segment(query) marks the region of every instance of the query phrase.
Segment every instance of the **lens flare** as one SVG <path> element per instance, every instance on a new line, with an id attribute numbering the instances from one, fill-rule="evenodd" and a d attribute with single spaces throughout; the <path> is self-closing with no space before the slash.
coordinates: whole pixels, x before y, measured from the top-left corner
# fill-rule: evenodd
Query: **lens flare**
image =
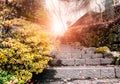
<path id="1" fill-rule="evenodd" d="M 73 25 L 76 21 L 80 19 L 81 17 L 90 12 L 95 12 L 100 13 L 105 11 L 105 1 L 107 0 L 45 0 L 45 6 L 48 11 L 51 21 L 51 25 L 53 33 L 53 34 L 58 35 L 62 35 L 67 29 L 68 28 Z"/>
<path id="2" fill-rule="evenodd" d="M 62 36 L 65 32 L 67 29 L 66 20 L 65 16 L 63 20 L 63 16 L 65 15 L 62 14 L 60 5 L 59 0 L 51 0 L 53 1 L 49 0 L 45 0 L 46 2 L 46 7 L 49 11 L 49 15 L 51 19 L 51 26 L 50 24 L 52 32 L 55 36 Z"/>
<path id="3" fill-rule="evenodd" d="M 65 33 L 66 29 L 64 25 L 60 22 L 56 20 L 55 20 L 52 25 L 52 31 L 54 35 L 61 36 Z"/>

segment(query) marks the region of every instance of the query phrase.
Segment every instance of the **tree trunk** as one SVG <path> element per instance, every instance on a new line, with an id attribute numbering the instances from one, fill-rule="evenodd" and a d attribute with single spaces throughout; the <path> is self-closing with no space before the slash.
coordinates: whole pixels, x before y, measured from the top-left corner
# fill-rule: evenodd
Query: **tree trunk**
<path id="1" fill-rule="evenodd" d="M 8 0 L 6 0 L 5 3 L 6 4 L 8 4 Z"/>
<path id="2" fill-rule="evenodd" d="M 107 21 L 113 19 L 114 19 L 114 11 L 113 0 L 106 0 L 105 7 L 106 8 L 105 15 L 104 19 Z"/>

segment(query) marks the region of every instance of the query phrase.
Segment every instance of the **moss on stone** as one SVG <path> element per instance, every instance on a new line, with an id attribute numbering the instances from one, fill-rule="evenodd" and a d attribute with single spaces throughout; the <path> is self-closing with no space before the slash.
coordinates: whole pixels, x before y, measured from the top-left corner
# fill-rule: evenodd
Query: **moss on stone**
<path id="1" fill-rule="evenodd" d="M 96 48 L 95 52 L 98 53 L 103 53 L 107 50 L 111 50 L 106 46 L 102 47 Z"/>

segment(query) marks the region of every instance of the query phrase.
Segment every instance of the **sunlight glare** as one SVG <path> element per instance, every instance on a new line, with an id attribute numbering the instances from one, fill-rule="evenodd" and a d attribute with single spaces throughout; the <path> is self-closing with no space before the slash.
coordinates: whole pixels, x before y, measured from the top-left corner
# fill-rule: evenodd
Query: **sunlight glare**
<path id="1" fill-rule="evenodd" d="M 57 36 L 62 36 L 65 32 L 66 31 L 63 25 L 58 21 L 54 21 L 52 29 L 53 34 Z"/>
<path id="2" fill-rule="evenodd" d="M 46 7 L 50 12 L 49 16 L 50 14 L 51 16 L 51 18 L 52 22 L 51 20 L 52 33 L 56 36 L 62 36 L 65 32 L 67 30 L 67 26 L 65 22 L 66 19 L 64 17 L 64 20 L 61 16 L 60 17 L 61 13 L 60 7 L 59 0 L 52 0 L 54 1 L 49 0 L 45 0 L 46 2 Z M 62 16 L 63 16 L 63 15 L 62 14 Z"/>

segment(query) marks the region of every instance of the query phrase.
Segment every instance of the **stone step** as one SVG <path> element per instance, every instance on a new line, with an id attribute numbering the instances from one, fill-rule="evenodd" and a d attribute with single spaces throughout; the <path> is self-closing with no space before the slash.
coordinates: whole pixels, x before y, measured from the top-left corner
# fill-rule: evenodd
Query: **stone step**
<path id="1" fill-rule="evenodd" d="M 94 53 L 90 54 L 85 53 L 87 54 L 83 54 L 80 52 L 73 53 L 71 52 L 65 52 L 67 53 L 62 52 L 60 53 L 56 53 L 55 56 L 56 59 L 83 59 L 88 58 L 86 59 L 90 58 L 88 59 L 92 58 L 90 59 L 95 58 L 104 58 L 104 55 L 102 54 L 96 53 L 92 54 Z"/>
<path id="2" fill-rule="evenodd" d="M 42 79 L 62 79 L 60 80 L 67 79 L 92 79 L 99 78 L 97 79 L 110 78 L 120 78 L 120 66 L 70 66 L 72 67 L 68 66 L 70 67 L 52 67 L 46 68 L 42 74 L 44 75 L 40 77 L 44 78 Z"/>
<path id="3" fill-rule="evenodd" d="M 111 58 L 95 58 L 93 59 L 60 59 L 62 60 L 56 59 L 52 60 L 50 63 L 51 66 L 74 66 L 87 65 L 108 65 L 112 64 L 113 59 Z"/>
<path id="4" fill-rule="evenodd" d="M 93 47 L 91 47 L 87 48 L 78 46 L 80 47 L 69 46 L 71 45 L 63 45 L 62 43 L 56 51 L 52 51 L 51 54 L 52 55 L 53 55 L 58 59 L 76 59 L 89 58 L 103 58 L 104 57 L 103 54 L 101 54 L 95 53 L 95 49 L 97 48 Z"/>
<path id="5" fill-rule="evenodd" d="M 89 53 L 94 53 L 94 52 L 96 48 L 95 47 L 91 47 L 87 48 L 82 46 L 76 46 L 72 45 L 74 46 L 68 45 L 64 44 L 66 45 L 62 44 L 60 44 L 58 49 L 56 50 L 59 52 L 78 52 L 87 53 L 91 54 Z"/>
<path id="6" fill-rule="evenodd" d="M 71 80 L 63 79 L 65 80 L 54 81 L 56 80 L 42 82 L 37 82 L 37 84 L 120 84 L 120 79 L 100 79 L 86 80 Z"/>

